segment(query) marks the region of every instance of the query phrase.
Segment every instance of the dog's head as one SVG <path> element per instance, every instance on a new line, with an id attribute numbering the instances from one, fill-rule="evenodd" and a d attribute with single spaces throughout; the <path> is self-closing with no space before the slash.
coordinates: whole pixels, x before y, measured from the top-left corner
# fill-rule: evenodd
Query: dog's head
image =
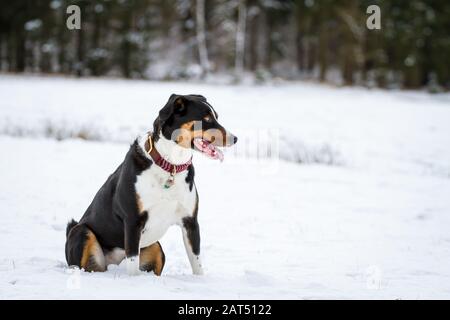
<path id="1" fill-rule="evenodd" d="M 218 115 L 211 105 L 207 102 L 206 98 L 200 95 L 180 95 L 172 94 L 164 107 L 160 110 L 159 115 L 154 123 L 154 139 L 157 139 L 161 135 L 165 138 L 174 142 L 181 147 L 194 149 L 214 159 L 223 159 L 223 153 L 216 147 L 227 147 L 237 143 L 237 137 L 232 134 L 223 127 L 218 121 Z"/>

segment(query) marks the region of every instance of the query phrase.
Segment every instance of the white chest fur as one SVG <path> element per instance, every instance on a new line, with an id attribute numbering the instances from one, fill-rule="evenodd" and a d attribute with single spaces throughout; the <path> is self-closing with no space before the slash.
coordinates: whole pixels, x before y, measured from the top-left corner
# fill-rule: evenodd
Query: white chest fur
<path id="1" fill-rule="evenodd" d="M 142 205 L 142 209 L 147 211 L 148 217 L 147 221 L 142 231 L 140 243 L 141 248 L 148 246 L 161 239 L 170 226 L 176 224 L 181 224 L 184 217 L 188 216 L 192 216 L 195 206 L 196 198 L 195 190 L 189 191 L 189 184 L 185 181 L 187 174 L 187 170 L 176 175 L 173 185 L 167 189 L 163 186 L 170 174 L 153 164 L 150 168 L 144 171 L 138 176 L 135 184 L 135 188 Z"/>

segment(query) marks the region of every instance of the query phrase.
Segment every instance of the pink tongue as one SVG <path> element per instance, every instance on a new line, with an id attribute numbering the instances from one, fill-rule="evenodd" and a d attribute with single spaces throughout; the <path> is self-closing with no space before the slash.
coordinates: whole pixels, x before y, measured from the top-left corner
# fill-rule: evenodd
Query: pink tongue
<path id="1" fill-rule="evenodd" d="M 197 149 L 201 150 L 200 151 L 208 156 L 213 159 L 217 159 L 223 162 L 224 156 L 222 152 L 222 151 L 217 148 L 212 144 L 202 139 L 200 140 L 201 139 L 197 140 L 194 140 L 194 143 Z"/>

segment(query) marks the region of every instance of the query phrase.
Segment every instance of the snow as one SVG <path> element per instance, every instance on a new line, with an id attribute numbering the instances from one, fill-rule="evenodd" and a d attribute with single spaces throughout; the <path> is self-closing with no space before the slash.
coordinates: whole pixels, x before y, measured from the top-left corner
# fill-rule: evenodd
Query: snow
<path id="1" fill-rule="evenodd" d="M 31 77 L 1 75 L 0 80 L 0 244 L 0 298 L 5 299 L 209 299 L 213 298 L 248 299 L 309 299 L 328 298 L 399 299 L 450 298 L 450 111 L 450 95 L 327 87 L 304 82 L 258 86 L 232 86 L 183 83 Z M 225 162 L 219 163 L 198 155 L 194 157 L 200 200 L 199 220 L 202 232 L 202 251 L 205 276 L 193 276 L 182 243 L 181 231 L 176 227 L 171 228 L 161 242 L 166 255 L 166 266 L 161 277 L 143 273 L 129 278 L 124 264 L 112 266 L 104 273 L 77 273 L 67 268 L 64 256 L 65 226 L 69 218 L 79 219 L 102 183 L 122 160 L 134 136 L 150 129 L 158 110 L 173 92 L 204 94 L 218 112 L 220 122 L 241 138 L 235 148 L 225 151 Z M 280 159 L 249 151 L 258 136 L 268 133 L 279 142 Z M 95 141 L 86 141 L 75 137 L 80 134 Z"/>

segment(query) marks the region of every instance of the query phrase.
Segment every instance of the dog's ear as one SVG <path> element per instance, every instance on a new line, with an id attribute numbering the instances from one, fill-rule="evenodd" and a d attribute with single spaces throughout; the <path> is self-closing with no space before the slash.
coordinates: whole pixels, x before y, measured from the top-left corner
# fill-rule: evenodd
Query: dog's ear
<path id="1" fill-rule="evenodd" d="M 176 112 L 183 111 L 186 107 L 186 103 L 185 99 L 182 95 L 172 94 L 169 98 L 166 104 L 159 112 L 159 114 L 153 124 L 155 133 L 159 132 L 162 128 L 164 124 L 171 116 L 174 112 Z"/>
<path id="2" fill-rule="evenodd" d="M 159 115 L 159 119 L 162 123 L 166 121 L 174 112 L 178 112 L 183 111 L 186 106 L 186 102 L 184 97 L 182 95 L 172 94 L 169 99 L 165 106 L 160 110 Z"/>
<path id="3" fill-rule="evenodd" d="M 189 95 L 197 98 L 198 98 L 202 101 L 206 102 L 207 101 L 205 97 L 201 95 L 195 94 L 194 94 Z"/>

